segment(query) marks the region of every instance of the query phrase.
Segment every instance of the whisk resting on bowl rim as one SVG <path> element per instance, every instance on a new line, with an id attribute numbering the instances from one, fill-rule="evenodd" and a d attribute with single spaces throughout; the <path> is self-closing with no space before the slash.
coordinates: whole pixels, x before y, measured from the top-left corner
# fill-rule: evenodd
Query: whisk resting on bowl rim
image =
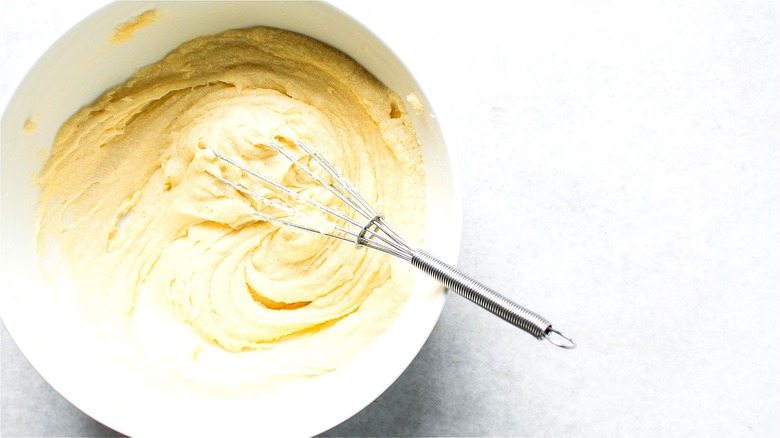
<path id="1" fill-rule="evenodd" d="M 411 245 L 391 227 L 382 215 L 378 213 L 338 171 L 320 154 L 298 140 L 293 143 L 304 153 L 300 157 L 309 157 L 308 163 L 314 163 L 331 177 L 332 182 L 326 182 L 308 165 L 286 151 L 274 141 L 264 143 L 288 160 L 314 181 L 341 201 L 346 208 L 353 210 L 364 219 L 365 223 L 359 222 L 345 212 L 323 204 L 312 198 L 297 192 L 248 167 L 237 159 L 209 149 L 217 158 L 259 180 L 277 193 L 294 202 L 316 208 L 333 220 L 325 226 L 312 225 L 303 212 L 286 203 L 262 195 L 221 175 L 211 175 L 237 191 L 287 215 L 283 218 L 259 211 L 253 213 L 259 219 L 353 243 L 356 248 L 365 247 L 382 252 L 406 261 L 438 281 L 446 287 L 528 333 L 539 340 L 545 339 L 559 347 L 569 349 L 576 348 L 574 341 L 553 327 L 548 320 L 514 302 L 488 287 L 424 251 Z M 291 218 L 298 217 L 305 220 L 298 222 Z"/>

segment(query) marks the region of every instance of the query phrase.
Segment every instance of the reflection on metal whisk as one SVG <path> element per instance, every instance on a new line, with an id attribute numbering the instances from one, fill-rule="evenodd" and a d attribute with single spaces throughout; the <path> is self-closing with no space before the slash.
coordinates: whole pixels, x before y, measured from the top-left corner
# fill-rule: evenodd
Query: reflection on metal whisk
<path id="1" fill-rule="evenodd" d="M 272 200 L 220 175 L 213 176 L 237 191 L 285 214 L 282 218 L 258 211 L 253 214 L 261 220 L 268 221 L 352 243 L 358 248 L 362 246 L 386 253 L 406 261 L 435 279 L 445 286 L 540 340 L 546 339 L 557 346 L 570 349 L 576 346 L 573 340 L 552 327 L 551 323 L 539 315 L 519 305 L 433 256 L 408 244 L 387 222 L 327 160 L 299 141 L 294 142 L 302 151 L 332 178 L 333 183 L 327 183 L 308 165 L 303 163 L 273 141 L 266 144 L 290 161 L 317 183 L 362 217 L 361 223 L 335 208 L 324 205 L 312 198 L 301 194 L 251 169 L 235 159 L 211 150 L 217 158 L 260 180 L 271 189 L 295 201 L 318 209 L 333 220 L 327 227 L 309 226 L 307 221 L 295 222 L 296 217 L 307 219 L 307 214 L 280 201 Z"/>

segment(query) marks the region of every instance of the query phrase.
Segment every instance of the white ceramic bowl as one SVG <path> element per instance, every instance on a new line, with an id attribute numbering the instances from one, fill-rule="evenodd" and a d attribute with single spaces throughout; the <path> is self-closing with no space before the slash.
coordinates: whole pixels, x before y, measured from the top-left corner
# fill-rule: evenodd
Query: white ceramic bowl
<path id="1" fill-rule="evenodd" d="M 321 2 L 123 2 L 108 5 L 77 24 L 41 57 L 16 90 L 3 114 L 0 137 L 2 143 L 0 225 L 2 288 L 0 295 L 3 320 L 21 350 L 37 370 L 58 392 L 87 414 L 110 427 L 128 435 L 314 435 L 343 422 L 374 400 L 398 378 L 422 347 L 439 316 L 444 303 L 443 287 L 420 275 L 408 304 L 395 324 L 346 365 L 334 372 L 264 396 L 191 399 L 153 384 L 114 365 L 93 340 L 67 295 L 44 281 L 35 260 L 33 246 L 33 222 L 38 193 L 32 177 L 41 168 L 45 154 L 61 124 L 78 109 L 92 101 L 107 88 L 122 82 L 140 67 L 154 62 L 182 43 L 200 35 L 217 33 L 227 29 L 264 25 L 296 31 L 326 42 L 351 56 L 402 97 L 413 91 L 427 110 L 422 116 L 408 108 L 423 148 L 427 186 L 426 249 L 446 261 L 455 264 L 461 235 L 460 199 L 443 138 L 424 94 L 409 72 L 387 46 L 363 26 L 339 10 Z M 136 33 L 131 40 L 117 45 L 108 42 L 116 26 L 151 8 L 162 10 L 163 18 Z M 33 132 L 23 131 L 24 123 L 31 117 L 38 125 Z"/>

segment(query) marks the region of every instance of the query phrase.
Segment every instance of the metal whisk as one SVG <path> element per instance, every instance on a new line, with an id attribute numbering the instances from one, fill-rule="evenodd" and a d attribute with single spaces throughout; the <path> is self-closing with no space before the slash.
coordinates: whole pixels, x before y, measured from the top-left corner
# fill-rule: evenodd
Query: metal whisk
<path id="1" fill-rule="evenodd" d="M 220 175 L 212 175 L 237 191 L 288 215 L 284 219 L 258 211 L 253 214 L 261 220 L 268 221 L 352 243 L 356 248 L 367 247 L 407 261 L 445 286 L 540 340 L 545 339 L 562 348 L 570 349 L 576 346 L 573 340 L 552 327 L 551 323 L 539 315 L 521 306 L 424 251 L 409 244 L 387 222 L 327 160 L 296 139 L 295 143 L 309 158 L 332 177 L 333 183 L 327 183 L 306 164 L 286 151 L 274 141 L 266 143 L 341 201 L 347 207 L 358 213 L 366 222 L 359 222 L 343 212 L 323 204 L 310 197 L 301 194 L 249 168 L 237 160 L 210 149 L 217 158 L 260 180 L 270 188 L 301 204 L 307 204 L 320 210 L 335 221 L 324 229 L 296 222 L 289 217 L 306 217 L 304 213 L 283 202 L 270 199 Z"/>

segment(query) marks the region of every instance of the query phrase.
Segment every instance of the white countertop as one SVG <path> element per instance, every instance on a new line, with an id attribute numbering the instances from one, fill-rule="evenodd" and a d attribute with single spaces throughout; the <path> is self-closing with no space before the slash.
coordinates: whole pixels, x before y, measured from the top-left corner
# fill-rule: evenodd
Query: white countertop
<path id="1" fill-rule="evenodd" d="M 380 2 L 342 1 L 332 2 L 374 31 L 408 65 L 430 100 L 458 166 L 463 189 L 464 229 L 459 268 L 545 316 L 576 339 L 580 347 L 568 352 L 537 341 L 452 294 L 436 329 L 415 361 L 391 388 L 369 407 L 325 435 L 480 436 L 780 436 L 780 227 L 780 4 L 771 1 L 649 2 L 470 2 L 443 7 L 439 2 L 396 1 Z M 4 436 L 94 436 L 114 433 L 75 409 L 38 376 L 2 328 L 2 411 L 0 432 Z M 95 0 L 2 2 L 0 17 L 0 102 L 4 103 L 35 60 L 66 29 L 104 2 Z"/>

